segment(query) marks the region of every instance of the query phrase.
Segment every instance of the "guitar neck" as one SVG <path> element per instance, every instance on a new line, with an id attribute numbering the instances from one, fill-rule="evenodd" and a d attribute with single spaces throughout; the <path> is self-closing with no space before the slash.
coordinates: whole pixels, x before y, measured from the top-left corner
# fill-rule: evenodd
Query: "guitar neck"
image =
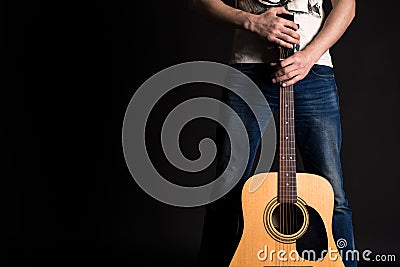
<path id="1" fill-rule="evenodd" d="M 297 201 L 296 165 L 296 156 L 295 133 L 294 110 L 294 95 L 293 86 L 288 86 L 284 87 L 281 82 L 280 91 L 280 135 L 279 158 L 278 197 L 278 201 L 282 203 L 293 203 Z M 294 48 L 291 49 L 280 47 L 280 61 L 288 57 L 294 53 Z"/>

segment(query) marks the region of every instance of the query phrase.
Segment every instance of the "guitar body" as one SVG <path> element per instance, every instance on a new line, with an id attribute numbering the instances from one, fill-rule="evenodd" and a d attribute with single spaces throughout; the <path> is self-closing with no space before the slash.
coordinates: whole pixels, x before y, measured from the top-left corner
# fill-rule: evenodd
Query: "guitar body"
<path id="1" fill-rule="evenodd" d="M 344 267 L 332 235 L 332 221 L 334 198 L 332 187 L 326 179 L 316 175 L 304 173 L 297 173 L 297 211 L 287 217 L 293 211 L 293 207 L 285 210 L 277 200 L 278 173 L 262 173 L 253 176 L 247 180 L 242 191 L 242 203 L 244 222 L 243 233 L 239 244 L 229 267 L 241 267 L 288 266 L 327 267 Z M 274 226 L 273 219 L 269 219 L 273 213 L 278 213 L 278 220 L 284 220 L 296 215 L 296 220 L 300 222 L 291 233 L 282 229 L 269 229 Z M 323 258 L 310 260 L 304 259 L 301 255 L 311 255 L 307 253 L 303 254 L 305 249 L 309 249 L 318 241 L 322 246 L 322 250 L 328 251 Z M 303 252 L 299 251 L 299 243 L 302 243 Z M 306 237 L 311 239 L 302 242 Z M 317 256 L 322 255 L 317 251 Z"/>

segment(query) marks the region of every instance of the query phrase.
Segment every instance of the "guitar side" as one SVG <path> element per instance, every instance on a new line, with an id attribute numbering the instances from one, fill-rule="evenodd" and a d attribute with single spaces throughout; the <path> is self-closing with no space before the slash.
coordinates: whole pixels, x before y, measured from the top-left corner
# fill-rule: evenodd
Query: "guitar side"
<path id="1" fill-rule="evenodd" d="M 316 175 L 304 173 L 297 173 L 298 197 L 304 201 L 306 205 L 317 211 L 323 222 L 327 233 L 328 249 L 335 253 L 326 256 L 321 260 L 311 261 L 300 258 L 296 259 L 295 254 L 289 254 L 296 250 L 296 242 L 282 242 L 278 241 L 269 234 L 265 227 L 265 214 L 266 206 L 277 198 L 277 191 L 278 173 L 261 173 L 253 176 L 246 181 L 242 191 L 242 203 L 244 222 L 243 234 L 236 251 L 230 263 L 230 267 L 234 267 L 295 266 L 320 267 L 344 267 L 332 235 L 332 221 L 334 198 L 332 187 L 326 179 Z M 262 181 L 258 188 L 252 188 L 257 181 Z M 278 256 L 278 252 L 283 250 L 287 253 Z"/>

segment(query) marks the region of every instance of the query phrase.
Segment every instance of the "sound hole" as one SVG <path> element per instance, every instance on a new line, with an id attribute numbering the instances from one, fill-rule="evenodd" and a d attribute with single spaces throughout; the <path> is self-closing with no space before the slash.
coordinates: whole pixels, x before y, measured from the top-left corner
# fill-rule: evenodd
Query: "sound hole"
<path id="1" fill-rule="evenodd" d="M 280 203 L 274 210 L 272 214 L 272 222 L 273 226 L 276 230 L 278 232 L 283 235 L 293 235 L 300 231 L 304 223 L 305 218 L 301 209 L 296 205 L 292 203 Z"/>

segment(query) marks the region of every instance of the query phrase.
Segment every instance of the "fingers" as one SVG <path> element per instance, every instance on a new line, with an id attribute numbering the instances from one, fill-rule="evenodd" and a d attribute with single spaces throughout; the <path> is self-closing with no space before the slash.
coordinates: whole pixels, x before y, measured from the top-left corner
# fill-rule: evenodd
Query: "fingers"
<path id="1" fill-rule="evenodd" d="M 300 36 L 296 31 L 298 30 L 298 26 L 296 23 L 289 21 L 288 20 L 279 18 L 279 22 L 283 27 L 279 30 L 283 33 L 291 37 L 296 40 L 296 44 L 298 44 L 300 40 Z"/>
<path id="2" fill-rule="evenodd" d="M 297 24 L 292 21 L 282 18 L 277 16 L 277 14 L 291 14 L 283 7 L 274 7 L 276 8 L 271 8 L 266 11 L 258 16 L 257 19 L 255 31 L 261 36 L 265 38 L 270 42 L 273 42 L 280 46 L 288 48 L 292 48 L 294 43 L 296 45 L 300 44 L 300 35 L 296 32 L 299 28 Z"/>
<path id="3" fill-rule="evenodd" d="M 286 81 L 282 83 L 282 86 L 285 87 L 293 85 L 302 79 L 303 78 L 299 75 L 297 75 L 295 76 L 289 80 Z"/>
<path id="4" fill-rule="evenodd" d="M 289 48 L 293 48 L 293 44 L 297 45 L 300 44 L 300 35 L 294 31 L 288 28 L 281 26 L 276 30 L 274 35 L 275 39 L 271 41 L 273 41 L 277 44 L 284 47 Z"/>
<path id="5" fill-rule="evenodd" d="M 293 44 L 297 45 L 300 44 L 300 35 L 296 32 L 298 29 L 298 25 L 292 21 L 277 17 L 277 25 L 276 37 L 277 41 L 276 42 L 277 44 L 291 49 Z"/>
<path id="6" fill-rule="evenodd" d="M 291 21 L 286 19 L 280 18 L 280 23 L 287 27 L 288 27 L 294 30 L 294 31 L 298 30 L 299 27 L 297 26 L 300 26 L 293 21 Z M 278 14 L 291 14 L 286 8 L 282 7 L 275 7 L 270 9 L 274 11 L 275 17 Z"/>
<path id="7" fill-rule="evenodd" d="M 282 83 L 283 88 L 284 87 L 288 86 L 293 85 L 300 80 L 301 80 L 301 76 L 300 73 L 294 72 L 291 73 L 287 76 L 291 78 L 284 79 L 282 78 L 275 78 L 272 80 L 274 84 L 275 83 Z"/>
<path id="8" fill-rule="evenodd" d="M 272 82 L 275 83 L 282 83 L 283 88 L 284 87 L 292 85 L 304 78 L 308 71 L 303 68 L 305 67 L 301 67 L 297 64 L 294 63 L 280 68 L 272 75 Z M 270 64 L 271 66 L 280 67 L 283 62 L 282 60 L 280 63 L 272 63 Z"/>
<path id="9" fill-rule="evenodd" d="M 287 86 L 292 85 L 299 80 L 300 80 L 304 71 L 302 67 L 300 66 L 296 60 L 296 59 L 297 58 L 292 56 L 287 58 L 283 60 L 278 63 L 274 63 L 277 68 L 278 66 L 278 68 L 272 76 L 272 81 L 273 83 L 277 83 L 282 82 L 286 84 L 282 86 Z"/>
<path id="10" fill-rule="evenodd" d="M 276 34 L 276 37 L 290 44 L 290 45 L 297 44 L 295 45 L 300 44 L 300 35 L 293 31 L 287 28 L 284 28 Z M 292 48 L 292 46 L 288 47 L 291 48 Z"/>
<path id="11" fill-rule="evenodd" d="M 270 63 L 270 66 L 274 68 L 274 72 L 271 77 L 273 83 L 280 83 L 283 87 L 292 85 L 301 80 L 308 74 L 311 68 L 315 62 L 309 57 L 307 53 L 303 51 L 300 51 L 295 53 L 291 56 L 283 60 L 278 62 Z"/>
<path id="12" fill-rule="evenodd" d="M 279 64 L 281 68 L 284 68 L 290 65 L 297 63 L 299 63 L 300 60 L 295 57 L 289 57 L 281 61 L 280 62 Z"/>
<path id="13" fill-rule="evenodd" d="M 276 37 L 274 41 L 277 45 L 284 47 L 289 48 L 289 49 L 293 47 L 293 45 L 289 42 L 281 39 L 277 37 Z"/>
<path id="14" fill-rule="evenodd" d="M 299 25 L 292 21 L 286 19 L 280 18 L 278 19 L 280 19 L 280 23 L 287 28 L 291 29 L 293 31 L 297 31 L 299 29 Z"/>
<path id="15" fill-rule="evenodd" d="M 274 83 L 283 82 L 288 83 L 293 79 L 302 73 L 294 66 L 291 65 L 284 69 L 281 69 L 274 73 L 272 81 Z"/>

